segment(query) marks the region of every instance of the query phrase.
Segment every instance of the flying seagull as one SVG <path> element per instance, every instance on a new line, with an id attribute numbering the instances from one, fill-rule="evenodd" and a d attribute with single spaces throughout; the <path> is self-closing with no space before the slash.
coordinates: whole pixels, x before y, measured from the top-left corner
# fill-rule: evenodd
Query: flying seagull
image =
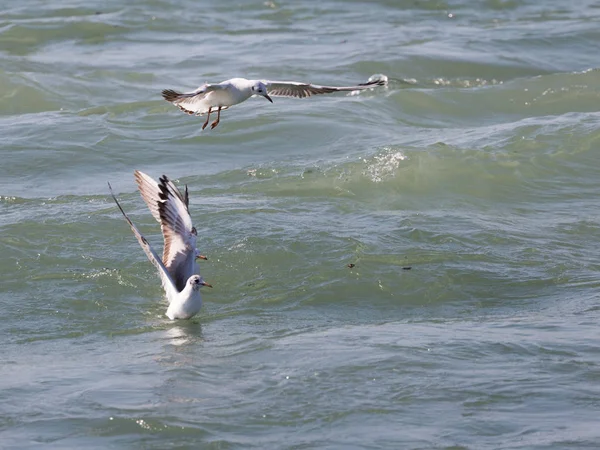
<path id="1" fill-rule="evenodd" d="M 166 314 L 171 320 L 178 319 L 189 319 L 199 312 L 202 304 L 199 288 L 203 286 L 213 287 L 204 281 L 200 275 L 195 273 L 198 269 L 195 260 L 198 254 L 196 247 L 196 230 L 193 225 L 183 196 L 170 180 L 164 175 L 160 178 L 158 184 L 143 172 L 135 171 L 136 180 L 141 179 L 145 182 L 149 180 L 157 184 L 158 190 L 157 198 L 150 210 L 154 216 L 158 216 L 164 236 L 164 254 L 161 260 L 146 239 L 132 222 L 122 208 L 108 183 L 111 195 L 116 203 L 148 258 L 158 270 L 169 305 Z M 151 198 L 150 193 L 146 197 Z"/>
<path id="2" fill-rule="evenodd" d="M 235 78 L 216 84 L 204 84 L 194 91 L 186 93 L 182 93 L 169 89 L 163 90 L 162 95 L 165 100 L 174 104 L 184 112 L 189 114 L 201 115 L 208 113 L 207 118 L 202 127 L 203 131 L 207 127 L 211 112 L 216 110 L 217 118 L 211 125 L 212 130 L 219 124 L 221 111 L 245 101 L 252 96 L 257 95 L 262 96 L 272 103 L 271 96 L 303 98 L 315 95 L 346 91 L 353 91 L 369 89 L 378 86 L 383 86 L 387 84 L 387 76 L 381 76 L 374 80 L 353 86 L 338 87 L 317 85 L 292 81 L 249 80 L 244 78 Z"/>

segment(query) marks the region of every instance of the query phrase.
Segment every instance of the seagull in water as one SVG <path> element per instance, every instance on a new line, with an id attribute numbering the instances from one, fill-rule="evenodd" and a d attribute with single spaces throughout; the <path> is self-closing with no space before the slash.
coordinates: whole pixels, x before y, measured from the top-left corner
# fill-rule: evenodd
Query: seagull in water
<path id="1" fill-rule="evenodd" d="M 221 111 L 245 101 L 251 97 L 257 95 L 262 96 L 272 103 L 271 96 L 303 98 L 315 95 L 346 91 L 353 91 L 369 89 L 374 87 L 387 85 L 387 76 L 381 76 L 374 80 L 353 86 L 339 87 L 317 85 L 292 81 L 249 80 L 244 78 L 235 78 L 216 84 L 204 84 L 194 91 L 186 93 L 182 93 L 169 89 L 163 90 L 162 95 L 164 99 L 176 105 L 180 109 L 188 114 L 202 115 L 208 113 L 207 118 L 202 127 L 203 131 L 207 126 L 212 112 L 216 110 L 217 118 L 211 125 L 212 130 L 219 124 Z"/>
<path id="2" fill-rule="evenodd" d="M 178 319 L 189 319 L 198 313 L 202 304 L 201 296 L 199 290 L 203 286 L 213 287 L 202 279 L 198 273 L 198 267 L 195 261 L 200 255 L 196 247 L 197 232 L 192 223 L 188 208 L 189 199 L 186 185 L 185 195 L 183 195 L 165 174 L 160 178 L 158 183 L 147 175 L 139 171 L 135 171 L 134 175 L 142 196 L 153 215 L 160 223 L 164 239 L 164 248 L 162 261 L 158 256 L 146 239 L 132 222 L 122 208 L 108 183 L 111 195 L 119 208 L 148 258 L 158 270 L 169 304 L 166 314 L 171 320 Z"/>

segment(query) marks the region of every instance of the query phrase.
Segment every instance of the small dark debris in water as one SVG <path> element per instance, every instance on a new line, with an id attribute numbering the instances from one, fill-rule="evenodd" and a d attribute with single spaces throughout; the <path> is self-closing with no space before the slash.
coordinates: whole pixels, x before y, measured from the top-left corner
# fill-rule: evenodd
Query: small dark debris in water
<path id="1" fill-rule="evenodd" d="M 351 263 L 346 266 L 349 268 L 354 268 L 355 266 L 355 264 Z"/>
<path id="2" fill-rule="evenodd" d="M 412 268 L 412 266 L 406 266 L 401 268 L 403 269 L 401 270 L 411 270 Z"/>
<path id="3" fill-rule="evenodd" d="M 97 11 L 96 10 L 95 15 L 99 15 L 103 13 L 101 11 Z"/>

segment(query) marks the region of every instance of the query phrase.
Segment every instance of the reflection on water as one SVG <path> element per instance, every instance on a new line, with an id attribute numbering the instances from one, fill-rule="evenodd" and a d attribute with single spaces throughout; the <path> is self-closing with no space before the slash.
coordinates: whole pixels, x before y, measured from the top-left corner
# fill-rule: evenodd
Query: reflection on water
<path id="1" fill-rule="evenodd" d="M 165 330 L 165 339 L 172 345 L 178 347 L 201 344 L 204 340 L 202 333 L 202 326 L 200 322 L 201 318 L 197 318 L 185 321 L 180 321 L 175 325 L 171 326 Z"/>

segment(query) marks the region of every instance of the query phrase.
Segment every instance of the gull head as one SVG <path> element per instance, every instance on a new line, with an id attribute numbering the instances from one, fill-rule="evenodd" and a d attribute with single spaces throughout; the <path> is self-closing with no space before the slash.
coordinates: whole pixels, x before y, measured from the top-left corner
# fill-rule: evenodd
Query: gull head
<path id="1" fill-rule="evenodd" d="M 200 275 L 193 275 L 188 279 L 188 283 L 192 288 L 195 291 L 199 290 L 202 286 L 212 287 L 213 286 L 209 284 L 204 281 Z"/>
<path id="2" fill-rule="evenodd" d="M 269 101 L 273 104 L 273 102 L 270 96 L 268 95 L 266 86 L 263 82 L 259 81 L 256 81 L 251 87 L 252 95 L 259 95 L 264 97 Z"/>

